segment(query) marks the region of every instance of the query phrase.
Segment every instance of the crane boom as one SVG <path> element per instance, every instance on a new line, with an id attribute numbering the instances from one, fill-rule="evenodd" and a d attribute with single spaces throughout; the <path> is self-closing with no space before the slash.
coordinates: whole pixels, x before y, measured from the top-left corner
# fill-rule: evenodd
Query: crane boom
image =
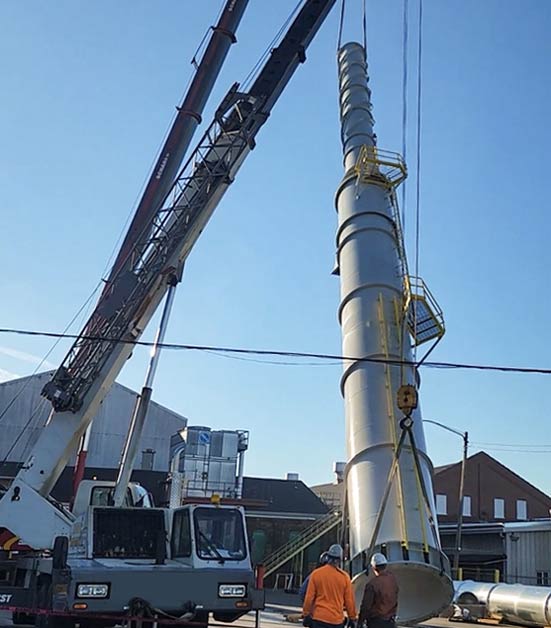
<path id="1" fill-rule="evenodd" d="M 273 51 L 248 92 L 240 92 L 235 84 L 217 110 L 214 119 L 179 175 L 167 197 L 148 225 L 135 240 L 130 253 L 116 273 L 80 335 L 43 393 L 52 402 L 53 410 L 29 458 L 0 504 L 0 521 L 33 547 L 48 547 L 55 535 L 65 533 L 72 519 L 46 499 L 98 408 L 133 349 L 133 344 L 140 336 L 166 293 L 170 275 L 182 265 L 249 152 L 254 148 L 256 136 L 299 64 L 305 61 L 305 50 L 337 0 L 306 0 L 278 46 Z M 33 512 L 33 517 L 25 516 L 25 512 Z"/>
<path id="2" fill-rule="evenodd" d="M 106 290 L 126 260 L 136 239 L 150 221 L 152 217 L 162 203 L 174 181 L 196 129 L 201 122 L 204 108 L 231 45 L 236 42 L 235 34 L 249 0 L 227 0 L 216 25 L 212 29 L 212 34 L 182 103 L 178 108 L 174 121 L 162 147 L 147 184 L 111 270 L 107 283 Z"/>

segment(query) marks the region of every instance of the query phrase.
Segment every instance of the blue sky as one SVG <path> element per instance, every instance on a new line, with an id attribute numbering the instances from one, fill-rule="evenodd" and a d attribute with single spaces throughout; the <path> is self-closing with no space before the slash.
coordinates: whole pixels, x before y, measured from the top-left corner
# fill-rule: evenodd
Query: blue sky
<path id="1" fill-rule="evenodd" d="M 2 79 L 0 173 L 2 326 L 61 331 L 97 285 L 192 73 L 189 62 L 205 30 L 217 14 L 222 2 L 120 0 L 28 2 L 0 3 L 0 75 Z M 551 54 L 551 5 L 545 0 L 424 0 L 420 272 L 444 309 L 449 332 L 431 357 L 440 361 L 549 367 L 550 251 L 549 240 L 548 148 L 551 143 L 549 61 Z M 166 340 L 186 343 L 339 353 L 338 280 L 332 275 L 335 229 L 334 192 L 342 174 L 337 101 L 335 53 L 338 11 L 334 9 L 258 138 L 258 143 L 190 256 Z M 278 366 L 195 353 L 166 352 L 159 367 L 154 399 L 187 416 L 192 424 L 251 430 L 251 444 L 246 473 L 280 477 L 296 471 L 309 483 L 330 481 L 332 462 L 344 456 L 344 420 L 339 388 L 340 365 Z M 547 492 L 551 492 L 547 461 L 551 451 L 547 396 L 549 376 L 422 369 L 421 399 L 425 416 L 470 432 L 472 441 L 511 444 L 510 452 L 494 445 L 487 451 Z M 369 59 L 377 133 L 380 147 L 401 151 L 402 3 L 397 1 L 369 1 Z M 233 81 L 244 79 L 296 2 L 252 0 L 207 110 L 205 121 Z M 2 335 L 0 339 L 0 375 L 29 375 L 52 344 L 49 340 Z M 409 181 L 407 187 L 406 236 L 413 266 L 415 165 L 412 151 L 415 129 L 415 0 L 410 1 Z M 459 438 L 427 424 L 428 451 L 436 465 L 456 461 L 462 452 Z M 118 380 L 138 390 L 147 366 L 147 351 L 137 350 Z M 343 40 L 360 37 L 360 28 L 350 16 Z M 47 359 L 54 366 L 62 360 L 68 344 L 61 343 Z M 522 445 L 550 445 L 546 453 L 521 453 Z"/>

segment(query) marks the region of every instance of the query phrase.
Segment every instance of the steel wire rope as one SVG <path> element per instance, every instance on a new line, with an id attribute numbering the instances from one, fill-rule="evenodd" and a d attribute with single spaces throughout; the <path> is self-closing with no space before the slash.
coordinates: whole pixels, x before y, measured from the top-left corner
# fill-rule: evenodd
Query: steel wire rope
<path id="1" fill-rule="evenodd" d="M 340 49 L 342 42 L 342 38 L 344 22 L 345 8 L 345 0 L 341 0 L 341 5 L 339 21 L 337 40 L 337 54 Z"/>
<path id="2" fill-rule="evenodd" d="M 402 155 L 405 163 L 407 164 L 407 127 L 408 115 L 407 98 L 408 76 L 408 41 L 409 37 L 408 4 L 408 0 L 403 0 L 403 6 L 402 27 L 403 31 L 402 50 Z M 406 203 L 406 190 L 407 178 L 401 183 L 402 225 L 403 236 L 405 237 L 406 221 L 406 215 L 405 211 Z"/>
<path id="3" fill-rule="evenodd" d="M 402 31 L 403 31 L 402 38 L 402 156 L 405 164 L 407 165 L 407 127 L 408 117 L 407 98 L 408 76 L 408 33 L 409 29 L 408 16 L 408 0 L 403 0 Z M 401 220 L 401 235 L 402 240 L 401 244 L 404 256 L 406 255 L 406 243 L 405 239 L 406 221 L 406 191 L 407 177 L 401 182 L 401 219 L 400 218 L 400 208 L 396 207 L 397 221 Z M 402 315 L 403 319 L 400 328 L 400 337 L 399 341 L 402 354 L 404 349 L 404 341 L 407 337 L 408 312 L 407 297 L 406 293 Z M 406 383 L 405 374 L 405 368 L 401 366 L 400 379 L 402 385 Z M 403 269 L 403 274 L 408 276 L 407 259 Z M 408 285 L 409 278 L 405 275 L 403 279 L 405 287 Z M 398 204 L 398 197 L 396 194 L 395 199 Z"/>
<path id="4" fill-rule="evenodd" d="M 295 358 L 310 358 L 318 360 L 345 361 L 352 361 L 406 366 L 413 367 L 419 366 L 417 362 L 392 359 L 347 356 L 335 354 L 265 349 L 256 349 L 240 347 L 230 347 L 164 342 L 156 345 L 160 348 L 172 350 L 181 350 L 205 352 L 209 351 L 230 354 L 264 356 L 275 356 Z M 421 366 L 429 368 L 477 370 L 516 373 L 551 375 L 551 368 L 531 367 L 522 367 L 503 365 L 493 365 L 473 363 L 424 361 Z M 6 334 L 60 338 L 80 339 L 98 341 L 108 340 L 112 342 L 137 346 L 153 347 L 155 343 L 151 341 L 119 339 L 114 339 L 97 335 L 81 335 L 33 330 L 6 328 L 0 328 L 0 334 Z"/>
<path id="5" fill-rule="evenodd" d="M 151 178 L 155 165 L 159 158 L 162 148 L 166 142 L 178 113 L 177 107 L 174 113 L 155 152 L 152 160 L 133 203 L 130 205 L 130 209 L 124 223 L 114 244 L 101 275 L 107 281 L 106 273 L 112 267 L 112 263 L 116 254 L 120 247 L 121 242 L 134 215 L 138 205 L 139 201 L 142 197 L 148 182 Z M 191 59 L 190 63 L 197 71 L 197 66 L 196 59 L 210 31 L 214 30 L 214 26 L 210 26 L 206 30 Z M 185 86 L 179 101 L 182 104 L 191 84 L 194 79 L 195 72 L 192 72 Z M 214 23 L 218 23 L 223 11 L 224 4 L 222 3 L 218 14 Z"/>
<path id="6" fill-rule="evenodd" d="M 173 116 L 169 125 L 160 144 L 139 192 L 134 202 L 111 253 L 107 263 L 102 274 L 104 277 L 107 270 L 111 265 L 115 252 L 119 247 L 124 235 L 137 207 L 138 201 L 141 197 L 150 178 L 151 174 L 160 154 L 161 149 L 165 142 L 169 134 L 175 119 L 177 115 L 177 111 Z M 302 0 L 299 0 L 295 8 L 291 13 L 276 35 L 272 40 L 259 60 L 251 70 L 243 82 L 243 90 L 247 85 L 262 62 L 266 58 L 275 42 L 277 41 L 288 24 L 297 12 Z M 190 156 L 193 156 L 196 147 L 188 156 L 179 171 L 172 186 L 165 196 L 159 207 L 162 207 L 170 197 L 173 192 L 175 183 L 180 179 L 188 166 L 190 161 Z M 138 241 L 152 226 L 152 222 L 146 224 L 136 240 Z M 193 79 L 193 73 L 187 84 L 180 102 L 182 102 L 189 87 Z M 194 65 L 193 61 L 199 50 L 207 34 L 205 34 L 194 55 L 191 64 Z M 131 249 L 122 261 L 122 264 L 126 264 L 132 253 Z M 219 14 L 221 15 L 222 8 Z"/>
<path id="7" fill-rule="evenodd" d="M 273 49 L 273 48 L 291 21 L 298 12 L 299 8 L 303 0 L 299 0 L 276 34 L 272 39 L 260 57 L 242 81 L 241 86 L 244 91 L 246 91 L 252 82 L 258 75 L 258 71 L 261 65 L 265 60 Z"/>
<path id="8" fill-rule="evenodd" d="M 134 214 L 139 199 L 142 195 L 153 170 L 155 164 L 172 126 L 176 113 L 173 118 L 165 133 L 163 138 L 158 147 L 156 154 L 140 187 L 140 189 L 133 202 L 130 210 L 113 247 L 101 274 L 103 278 L 111 265 L 114 256 L 119 247 L 121 241 Z M 85 302 L 68 324 L 65 329 L 66 332 L 84 311 L 89 304 L 104 280 L 102 279 L 93 290 Z M 29 377 L 33 377 L 47 359 L 58 343 L 61 337 L 52 346 Z M 0 414 L 0 421 L 29 383 L 29 379 L 4 410 Z M 210 26 L 207 30 L 194 54 L 191 64 L 194 65 L 194 60 L 197 55 L 209 32 L 214 27 Z M 186 93 L 193 79 L 193 73 L 185 87 L 184 94 Z M 222 13 L 223 7 L 220 8 L 216 22 L 218 21 Z"/>
<path id="9" fill-rule="evenodd" d="M 420 238 L 420 183 L 421 161 L 421 126 L 422 118 L 421 114 L 422 104 L 422 43 L 423 21 L 423 0 L 419 0 L 418 27 L 417 56 L 417 97 L 416 140 L 416 174 L 415 213 L 415 276 L 419 278 Z M 414 338 L 417 333 L 417 306 L 414 309 Z M 417 361 L 417 345 L 415 343 L 413 353 L 414 361 Z"/>
<path id="10" fill-rule="evenodd" d="M 366 59 L 367 61 L 367 0 L 362 0 L 361 7 L 362 5 L 362 34 L 363 46 L 365 53 Z M 346 0 L 341 0 L 341 6 L 338 25 L 337 48 L 337 53 L 340 49 L 342 44 L 342 38 L 344 27 L 345 13 L 346 9 L 345 4 Z"/>
<path id="11" fill-rule="evenodd" d="M 32 378 L 61 340 L 65 338 L 77 339 L 87 337 L 82 335 L 78 336 L 66 333 L 76 319 L 82 313 L 98 290 L 104 280 L 102 279 L 79 310 L 65 328 L 62 334 L 47 335 L 50 337 L 55 337 L 56 341 L 41 361 L 0 414 L 0 422 L 18 398 L 24 391 L 30 383 Z M 177 113 L 175 113 L 157 150 L 154 158 L 138 192 L 116 241 L 109 256 L 102 273 L 102 278 L 111 266 L 115 254 L 118 249 L 123 237 L 132 218 L 139 200 L 143 194 L 161 150 L 167 138 Z M 244 86 L 254 77 L 260 65 L 269 54 L 273 47 L 296 14 L 303 0 L 299 0 L 294 8 L 255 65 L 244 80 Z M 205 42 L 209 32 L 213 27 L 207 29 L 196 50 L 191 61 L 193 67 L 197 68 L 196 58 Z M 34 411 L 15 442 L 17 442 L 34 416 Z M 184 90 L 184 96 L 194 78 L 192 73 Z M 223 3 L 216 19 L 217 23 L 223 11 Z M 0 465 L 4 465 L 4 460 Z"/>
<path id="12" fill-rule="evenodd" d="M 363 0 L 362 5 L 363 13 L 362 17 L 363 37 L 363 45 L 366 59 L 367 61 L 367 0 Z"/>

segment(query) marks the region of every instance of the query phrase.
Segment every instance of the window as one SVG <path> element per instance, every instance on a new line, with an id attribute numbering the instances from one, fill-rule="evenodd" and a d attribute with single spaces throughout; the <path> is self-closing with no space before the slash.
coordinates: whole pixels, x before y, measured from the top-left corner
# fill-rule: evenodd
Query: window
<path id="1" fill-rule="evenodd" d="M 90 506 L 113 506 L 113 501 L 115 486 L 95 486 L 92 490 L 90 498 Z M 133 507 L 133 502 L 131 492 L 127 489 L 124 502 L 121 506 L 125 507 Z"/>
<path id="2" fill-rule="evenodd" d="M 177 510 L 174 514 L 172 533 L 172 558 L 187 557 L 191 556 L 191 535 L 190 528 L 189 511 L 187 510 Z"/>
<path id="3" fill-rule="evenodd" d="M 472 516 L 471 513 L 471 497 L 467 495 L 464 495 L 463 500 L 463 516 L 468 517 Z"/>
<path id="4" fill-rule="evenodd" d="M 502 498 L 494 498 L 494 518 L 497 519 L 504 519 L 505 517 L 505 500 Z"/>
<path id="5" fill-rule="evenodd" d="M 520 499 L 516 501 L 516 516 L 517 520 L 527 520 L 527 502 L 528 501 Z"/>
<path id="6" fill-rule="evenodd" d="M 194 518 L 197 552 L 200 559 L 223 561 L 232 560 L 244 560 L 246 556 L 245 542 L 242 517 L 240 511 L 236 509 L 195 508 L 194 513 Z"/>
<path id="7" fill-rule="evenodd" d="M 447 495 L 443 494 L 437 494 L 436 497 L 436 505 L 437 515 L 447 515 Z"/>
<path id="8" fill-rule="evenodd" d="M 93 557 L 128 559 L 136 559 L 140 558 L 153 559 L 159 554 L 159 550 L 165 550 L 165 535 L 164 512 L 159 509 L 143 508 L 106 508 L 96 507 L 93 511 Z M 158 547 L 161 542 L 163 547 Z"/>
<path id="9" fill-rule="evenodd" d="M 537 581 L 537 585 L 540 586 L 549 586 L 549 572 L 545 571 L 537 571 L 536 573 Z"/>

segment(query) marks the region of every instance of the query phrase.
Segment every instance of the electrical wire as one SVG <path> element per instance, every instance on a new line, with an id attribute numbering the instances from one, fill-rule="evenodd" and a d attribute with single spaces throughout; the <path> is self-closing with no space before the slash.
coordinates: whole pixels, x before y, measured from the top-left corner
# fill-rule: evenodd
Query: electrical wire
<path id="1" fill-rule="evenodd" d="M 166 342 L 155 345 L 162 349 L 220 353 L 229 354 L 296 358 L 301 359 L 305 358 L 343 362 L 355 362 L 417 367 L 418 362 L 393 359 L 347 356 L 335 354 L 293 351 L 255 349 L 239 347 L 232 347 L 170 343 Z M 551 375 L 551 368 L 529 367 L 521 367 L 505 365 L 492 365 L 471 363 L 449 362 L 427 362 L 422 363 L 422 367 L 437 369 L 451 369 L 474 370 L 511 373 Z M 40 337 L 63 338 L 129 344 L 135 346 L 153 347 L 155 343 L 150 341 L 118 339 L 95 335 L 80 335 L 64 333 L 8 328 L 0 328 L 0 334 L 5 334 Z M 302 365 L 302 363 L 293 363 L 292 365 Z"/>
<path id="2" fill-rule="evenodd" d="M 32 377 L 36 374 L 43 365 L 62 339 L 71 337 L 66 333 L 89 304 L 99 290 L 102 282 L 99 282 L 94 289 L 66 326 L 62 334 L 59 334 L 55 336 L 49 336 L 56 338 L 56 340 L 30 375 L 25 378 L 25 380 L 5 407 L 0 413 L 0 422 L 29 385 L 32 381 Z"/>
<path id="3" fill-rule="evenodd" d="M 500 447 L 525 448 L 546 448 L 551 450 L 551 444 L 533 444 L 511 443 L 501 443 L 478 441 L 471 441 L 471 444 L 479 446 L 495 446 Z"/>
<path id="4" fill-rule="evenodd" d="M 18 443 L 36 415 L 41 411 L 43 407 L 46 402 L 46 398 L 42 398 L 36 406 L 32 412 L 29 418 L 24 425 L 8 450 L 3 459 L 0 463 L 0 468 L 3 468 L 5 466 L 10 455 L 14 450 Z M 25 456 L 21 456 L 22 459 L 25 459 Z"/>
<path id="5" fill-rule="evenodd" d="M 544 454 L 548 455 L 551 454 L 551 449 L 545 450 L 539 450 L 535 451 L 531 449 L 519 449 L 521 448 L 513 449 L 509 449 L 496 447 L 480 446 L 475 446 L 474 449 L 478 449 L 484 451 L 489 451 L 505 453 L 524 454 Z"/>

